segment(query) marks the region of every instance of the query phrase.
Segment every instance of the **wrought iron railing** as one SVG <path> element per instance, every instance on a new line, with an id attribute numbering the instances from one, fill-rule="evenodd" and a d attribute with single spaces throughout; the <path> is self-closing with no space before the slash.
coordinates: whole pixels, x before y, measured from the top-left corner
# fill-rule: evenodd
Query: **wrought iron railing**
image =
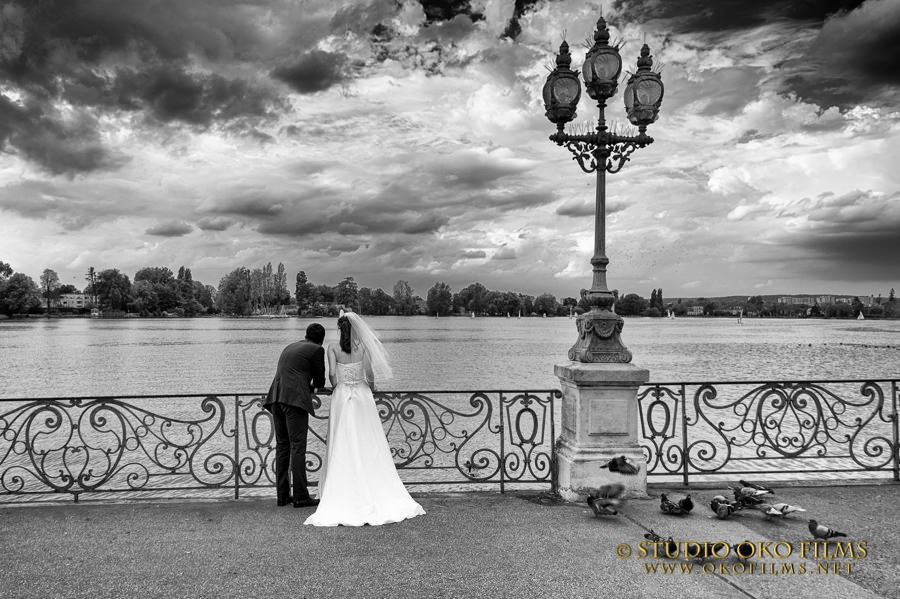
<path id="1" fill-rule="evenodd" d="M 262 396 L 254 394 L 0 399 L 0 500 L 52 493 L 71 494 L 76 501 L 81 493 L 150 493 L 232 489 L 236 499 L 243 490 L 274 485 L 274 436 L 269 413 L 261 407 Z M 561 395 L 559 391 L 455 391 L 377 392 L 376 404 L 396 464 L 406 485 L 497 485 L 502 493 L 509 484 L 540 483 L 555 488 L 555 405 Z M 316 399 L 316 415 L 310 419 L 307 464 L 311 485 L 317 484 L 325 449 L 329 395 L 325 394 Z"/>
<path id="2" fill-rule="evenodd" d="M 900 480 L 900 446 L 898 442 L 898 404 L 900 400 L 900 380 L 876 380 L 668 383 L 647 384 L 638 391 L 642 445 L 648 461 L 648 477 L 680 478 L 685 486 L 692 480 L 713 480 L 719 475 L 785 475 L 815 477 L 892 474 L 894 481 Z"/>

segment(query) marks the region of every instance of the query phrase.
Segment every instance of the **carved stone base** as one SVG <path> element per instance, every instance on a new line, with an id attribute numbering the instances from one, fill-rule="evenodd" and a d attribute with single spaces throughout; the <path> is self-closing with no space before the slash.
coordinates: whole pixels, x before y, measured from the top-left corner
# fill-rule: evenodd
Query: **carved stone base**
<path id="1" fill-rule="evenodd" d="M 583 501 L 588 494 L 605 484 L 620 483 L 625 486 L 627 497 L 646 497 L 646 460 L 638 438 L 639 416 L 637 394 L 639 386 L 649 380 L 649 371 L 630 364 L 616 364 L 610 363 L 590 364 L 570 362 L 555 366 L 555 374 L 559 377 L 563 396 L 561 414 L 561 433 L 557 445 L 557 460 L 559 492 L 566 500 Z M 637 474 L 627 475 L 610 471 L 607 465 L 610 459 L 624 455 L 638 470 Z"/>
<path id="2" fill-rule="evenodd" d="M 571 361 L 586 363 L 630 363 L 633 355 L 622 343 L 620 335 L 624 325 L 624 321 L 620 316 L 609 310 L 593 309 L 578 316 L 576 323 L 579 337 L 568 353 L 568 357 Z"/>
<path id="3" fill-rule="evenodd" d="M 641 450 L 630 447 L 583 448 L 574 446 L 561 438 L 557 445 L 558 492 L 566 501 L 583 503 L 588 496 L 604 485 L 615 483 L 622 484 L 625 488 L 621 498 L 647 498 L 647 488 L 646 458 Z M 638 466 L 638 472 L 632 476 L 610 471 L 605 465 L 613 458 L 624 455 L 632 465 Z"/>

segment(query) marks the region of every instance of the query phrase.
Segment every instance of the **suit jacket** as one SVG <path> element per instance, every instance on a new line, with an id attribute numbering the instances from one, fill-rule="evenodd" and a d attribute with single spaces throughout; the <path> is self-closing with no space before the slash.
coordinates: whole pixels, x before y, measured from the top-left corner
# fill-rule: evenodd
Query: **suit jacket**
<path id="1" fill-rule="evenodd" d="M 325 384 L 325 352 L 322 346 L 307 340 L 289 344 L 282 352 L 278 362 L 276 373 L 262 407 L 271 411 L 271 404 L 278 402 L 301 408 L 310 414 L 314 414 L 313 395 L 315 388 L 323 388 Z"/>

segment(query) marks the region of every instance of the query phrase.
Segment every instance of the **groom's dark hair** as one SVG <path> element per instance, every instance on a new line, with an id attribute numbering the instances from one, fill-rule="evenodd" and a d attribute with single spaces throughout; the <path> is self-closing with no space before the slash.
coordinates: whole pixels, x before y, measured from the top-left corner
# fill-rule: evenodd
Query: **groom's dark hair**
<path id="1" fill-rule="evenodd" d="M 306 330 L 306 339 L 320 345 L 323 343 L 326 334 L 325 329 L 320 323 L 311 323 Z"/>

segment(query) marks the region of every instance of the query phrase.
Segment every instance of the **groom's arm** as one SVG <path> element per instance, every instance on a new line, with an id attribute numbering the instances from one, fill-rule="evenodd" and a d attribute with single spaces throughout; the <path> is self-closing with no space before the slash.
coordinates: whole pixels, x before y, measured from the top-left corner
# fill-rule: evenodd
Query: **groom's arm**
<path id="1" fill-rule="evenodd" d="M 313 365 L 313 374 L 311 386 L 313 390 L 317 388 L 321 389 L 325 387 L 325 352 L 323 347 L 319 346 L 315 351 L 312 359 Z"/>

